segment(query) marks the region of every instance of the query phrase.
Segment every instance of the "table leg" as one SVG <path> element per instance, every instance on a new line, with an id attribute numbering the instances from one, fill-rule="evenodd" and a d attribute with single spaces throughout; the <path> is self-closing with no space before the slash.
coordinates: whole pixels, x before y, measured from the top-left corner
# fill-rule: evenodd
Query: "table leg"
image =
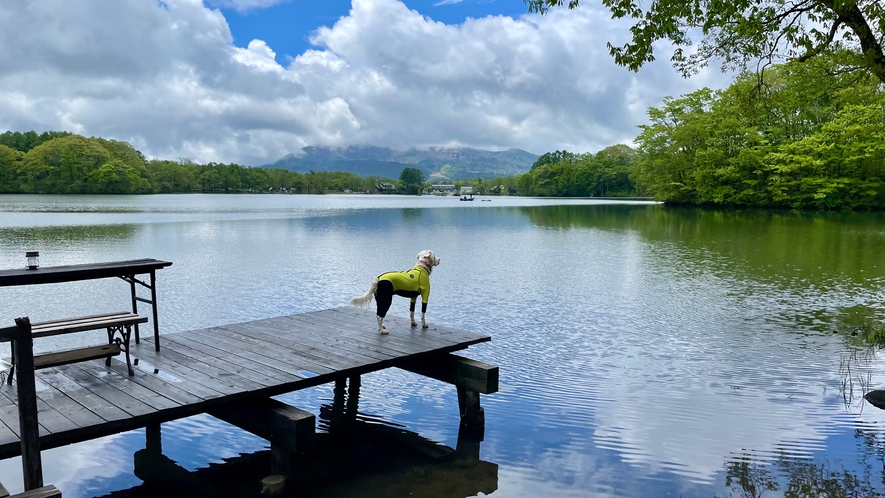
<path id="1" fill-rule="evenodd" d="M 134 275 L 128 277 L 128 281 L 130 284 L 131 293 L 132 313 L 136 314 L 138 313 L 137 306 L 137 300 L 135 283 L 136 283 Z M 135 324 L 135 343 L 138 344 L 140 343 L 139 329 L 138 324 Z"/>
<path id="2" fill-rule="evenodd" d="M 158 323 L 157 300 L 156 285 L 155 274 L 155 270 L 150 272 L 151 281 L 151 285 L 153 320 L 154 332 L 155 348 L 158 353 L 160 351 L 159 332 Z"/>

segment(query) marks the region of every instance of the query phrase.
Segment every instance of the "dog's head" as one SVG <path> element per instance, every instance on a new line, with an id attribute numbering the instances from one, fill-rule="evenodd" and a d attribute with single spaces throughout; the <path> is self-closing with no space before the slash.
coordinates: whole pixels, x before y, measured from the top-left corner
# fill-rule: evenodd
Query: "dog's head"
<path id="1" fill-rule="evenodd" d="M 430 273 L 433 267 L 439 265 L 441 261 L 432 251 L 428 250 L 423 250 L 417 254 L 416 258 L 418 263 L 426 268 Z"/>

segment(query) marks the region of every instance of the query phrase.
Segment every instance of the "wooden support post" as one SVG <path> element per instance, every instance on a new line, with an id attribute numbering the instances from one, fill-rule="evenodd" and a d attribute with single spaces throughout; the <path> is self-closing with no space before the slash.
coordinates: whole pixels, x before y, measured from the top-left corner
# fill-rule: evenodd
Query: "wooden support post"
<path id="1" fill-rule="evenodd" d="M 33 350 L 33 338 L 31 334 L 31 325 L 28 317 L 15 319 L 18 329 L 18 333 L 14 345 L 16 352 L 16 378 L 18 398 L 20 434 L 24 488 L 28 491 L 43 487 L 42 464 L 40 446 L 37 401 L 35 382 Z"/>
<path id="2" fill-rule="evenodd" d="M 314 442 L 316 421 L 315 415 L 270 398 L 266 398 L 210 410 L 209 414 L 271 442 L 271 452 L 274 458 L 273 473 L 287 475 L 290 471 L 289 465 L 292 453 L 308 448 Z"/>
<path id="3" fill-rule="evenodd" d="M 145 430 L 146 434 L 146 449 L 150 452 L 158 454 L 162 454 L 162 448 L 161 427 L 159 423 L 153 423 L 146 426 Z"/>
<path id="4" fill-rule="evenodd" d="M 462 426 L 475 430 L 481 430 L 484 426 L 484 412 L 480 405 L 480 394 L 490 394 L 498 391 L 499 370 L 497 366 L 451 354 L 446 354 L 407 362 L 397 365 L 401 368 L 422 375 L 456 385 Z"/>
<path id="5" fill-rule="evenodd" d="M 335 380 L 335 386 L 333 390 L 333 398 L 331 408 L 327 413 L 328 415 L 328 430 L 331 432 L 337 429 L 340 425 L 341 420 L 344 418 L 345 412 L 347 379 L 342 377 Z"/>
<path id="6" fill-rule="evenodd" d="M 480 445 L 483 438 L 483 431 L 477 431 L 463 425 L 459 429 L 455 452 L 458 458 L 465 461 L 478 462 L 480 455 Z"/>
<path id="7" fill-rule="evenodd" d="M 286 481 L 286 477 L 281 475 L 272 475 L 262 479 L 260 486 L 260 496 L 281 496 L 285 490 Z"/>
<path id="8" fill-rule="evenodd" d="M 352 421 L 356 420 L 358 410 L 361 382 L 361 378 L 359 375 L 350 377 L 349 382 L 348 396 L 346 401 L 345 414 L 347 420 Z"/>
<path id="9" fill-rule="evenodd" d="M 480 397 L 478 392 L 470 389 L 460 384 L 456 385 L 462 427 L 480 429 L 484 427 L 484 411 L 480 404 Z"/>

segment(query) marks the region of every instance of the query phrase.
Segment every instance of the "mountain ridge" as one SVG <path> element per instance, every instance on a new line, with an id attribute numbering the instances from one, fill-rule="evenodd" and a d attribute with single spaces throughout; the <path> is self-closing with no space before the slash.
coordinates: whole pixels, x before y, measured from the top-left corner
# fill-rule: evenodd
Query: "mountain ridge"
<path id="1" fill-rule="evenodd" d="M 420 169 L 428 179 L 452 180 L 509 176 L 527 172 L 539 156 L 521 149 L 513 148 L 502 151 L 492 151 L 462 147 L 429 147 L 424 149 L 414 148 L 399 150 L 369 145 L 352 145 L 348 146 L 305 146 L 297 153 L 289 153 L 273 163 L 262 165 L 261 168 L 279 168 L 305 173 L 312 171 L 340 171 L 353 173 L 362 176 L 380 176 L 397 179 L 404 167 L 412 167 Z"/>

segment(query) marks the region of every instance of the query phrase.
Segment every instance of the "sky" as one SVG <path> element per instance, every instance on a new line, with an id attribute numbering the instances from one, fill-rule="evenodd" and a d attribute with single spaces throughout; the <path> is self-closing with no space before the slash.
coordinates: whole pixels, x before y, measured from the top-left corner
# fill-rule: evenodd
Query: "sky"
<path id="1" fill-rule="evenodd" d="M 614 64 L 605 43 L 621 44 L 628 40 L 629 24 L 611 19 L 609 12 L 591 0 L 574 10 L 556 9 L 544 16 L 529 13 L 522 0 L 2 0 L 0 8 L 0 131 L 61 130 L 128 142 L 151 158 L 262 165 L 309 146 L 375 145 L 400 149 L 440 146 L 463 146 L 491 150 L 518 148 L 537 154 L 558 150 L 593 152 L 617 143 L 632 144 L 650 106 L 660 106 L 665 96 L 678 96 L 703 87 L 724 88 L 732 79 L 714 67 L 684 80 L 669 63 L 668 45 L 657 47 L 657 60 L 635 73 Z"/>

